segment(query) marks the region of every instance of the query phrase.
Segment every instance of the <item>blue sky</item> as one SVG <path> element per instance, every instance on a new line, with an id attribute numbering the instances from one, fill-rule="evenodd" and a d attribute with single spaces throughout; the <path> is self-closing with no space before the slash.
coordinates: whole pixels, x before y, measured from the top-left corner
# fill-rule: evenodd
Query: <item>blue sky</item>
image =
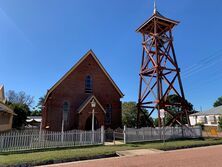
<path id="1" fill-rule="evenodd" d="M 29 94 L 35 97 L 36 103 L 40 96 L 44 95 L 48 89 L 90 49 L 92 49 L 125 95 L 123 101 L 137 101 L 139 80 L 138 76 L 141 59 L 142 48 L 141 47 L 141 35 L 134 31 L 147 19 L 151 16 L 153 9 L 153 1 L 149 0 L 110 0 L 110 1 L 98 0 L 0 0 L 0 62 L 1 66 L 0 75 L 0 83 L 4 84 L 6 90 L 24 91 Z M 218 0 L 182 0 L 178 1 L 172 0 L 157 0 L 159 13 L 171 18 L 182 22 L 174 29 L 174 41 L 178 62 L 182 72 L 182 79 L 186 97 L 198 110 L 202 106 L 203 110 L 211 108 L 213 103 L 222 93 L 221 85 L 222 81 L 222 47 L 221 43 L 222 35 L 221 31 L 222 27 L 222 1 Z"/>

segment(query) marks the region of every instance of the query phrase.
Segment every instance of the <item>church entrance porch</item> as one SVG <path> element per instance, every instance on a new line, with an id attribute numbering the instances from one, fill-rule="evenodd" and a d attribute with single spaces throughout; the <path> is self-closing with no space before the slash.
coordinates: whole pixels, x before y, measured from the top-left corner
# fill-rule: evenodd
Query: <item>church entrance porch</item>
<path id="1" fill-rule="evenodd" d="M 84 130 L 92 130 L 92 124 L 93 118 L 92 118 L 94 115 L 94 130 L 98 129 L 102 126 L 104 125 L 105 119 L 105 113 L 106 113 L 104 108 L 103 107 L 94 95 L 90 96 L 82 103 L 82 104 L 78 110 L 79 117 L 78 123 L 79 121 L 79 126 L 78 124 L 79 129 Z M 93 105 L 92 106 L 92 101 L 95 104 Z"/>
<path id="2" fill-rule="evenodd" d="M 85 124 L 85 130 L 89 131 L 92 130 L 92 115 L 88 117 Z M 94 119 L 94 130 L 96 130 L 100 128 L 100 126 L 99 122 L 95 116 Z"/>

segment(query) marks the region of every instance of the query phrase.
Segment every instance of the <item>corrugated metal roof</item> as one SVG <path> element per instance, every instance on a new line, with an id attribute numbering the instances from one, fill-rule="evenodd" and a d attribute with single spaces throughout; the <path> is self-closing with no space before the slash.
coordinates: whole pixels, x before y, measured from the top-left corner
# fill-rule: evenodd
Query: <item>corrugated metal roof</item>
<path id="1" fill-rule="evenodd" d="M 193 116 L 210 115 L 222 115 L 222 106 L 217 106 L 219 107 L 212 108 L 212 109 L 201 112 L 196 113 L 194 114 L 190 114 Z"/>
<path id="2" fill-rule="evenodd" d="M 0 101 L 0 111 L 9 113 L 15 115 L 16 115 L 12 109 L 11 109 L 3 103 Z"/>
<path id="3" fill-rule="evenodd" d="M 35 121 L 41 123 L 42 119 L 42 116 L 28 116 L 26 121 L 29 122 Z"/>

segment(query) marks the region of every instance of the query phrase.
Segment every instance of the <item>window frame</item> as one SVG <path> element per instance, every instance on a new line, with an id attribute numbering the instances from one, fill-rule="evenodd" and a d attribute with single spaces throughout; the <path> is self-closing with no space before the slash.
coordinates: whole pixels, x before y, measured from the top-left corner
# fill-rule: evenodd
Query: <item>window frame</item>
<path id="1" fill-rule="evenodd" d="M 70 110 L 70 103 L 68 101 L 64 101 L 63 103 L 62 110 L 62 115 L 63 113 L 62 117 L 63 115 L 63 120 L 66 122 L 68 122 L 68 118 Z"/>
<path id="2" fill-rule="evenodd" d="M 108 125 L 112 124 L 112 115 L 113 109 L 112 104 L 108 104 L 107 103 L 106 107 L 105 111 L 106 109 L 105 120 L 105 124 Z M 109 120 L 106 119 L 109 118 Z"/>
<path id="3" fill-rule="evenodd" d="M 85 93 L 92 93 L 93 91 L 93 80 L 91 76 L 92 75 L 87 75 L 85 78 Z"/>

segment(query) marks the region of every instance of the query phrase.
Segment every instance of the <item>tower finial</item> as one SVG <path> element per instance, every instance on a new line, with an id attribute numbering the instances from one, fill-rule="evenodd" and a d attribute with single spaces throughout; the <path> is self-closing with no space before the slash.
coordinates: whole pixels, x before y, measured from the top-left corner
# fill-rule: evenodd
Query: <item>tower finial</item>
<path id="1" fill-rule="evenodd" d="M 152 13 L 156 14 L 157 10 L 156 0 L 154 0 L 154 12 Z"/>

